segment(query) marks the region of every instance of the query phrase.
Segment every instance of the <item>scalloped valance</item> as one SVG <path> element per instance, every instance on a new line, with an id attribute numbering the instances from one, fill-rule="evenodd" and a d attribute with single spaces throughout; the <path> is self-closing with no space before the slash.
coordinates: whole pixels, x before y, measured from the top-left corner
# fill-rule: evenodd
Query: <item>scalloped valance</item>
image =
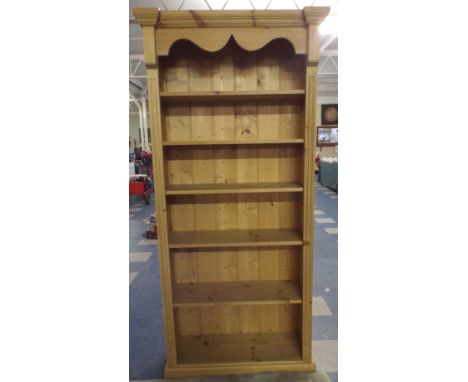
<path id="1" fill-rule="evenodd" d="M 260 28 L 256 29 L 254 37 L 251 29 L 207 29 L 185 29 L 179 30 L 176 35 L 173 30 L 167 29 L 156 29 L 156 51 L 158 56 L 165 56 L 169 55 L 170 49 L 173 44 L 180 40 L 188 40 L 204 50 L 210 52 L 218 51 L 224 47 L 232 37 L 239 46 L 248 51 L 252 51 L 260 49 L 272 41 L 280 38 L 288 40 L 294 48 L 296 54 L 305 54 L 307 50 L 307 31 L 303 28 L 276 29 Z"/>

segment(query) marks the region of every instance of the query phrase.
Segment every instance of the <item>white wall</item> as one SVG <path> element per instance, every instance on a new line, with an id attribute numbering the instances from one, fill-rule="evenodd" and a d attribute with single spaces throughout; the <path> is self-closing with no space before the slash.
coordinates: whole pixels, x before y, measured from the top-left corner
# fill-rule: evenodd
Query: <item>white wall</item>
<path id="1" fill-rule="evenodd" d="M 137 147 L 141 147 L 142 141 L 141 143 L 140 134 L 140 122 L 139 115 L 138 111 L 130 111 L 129 118 L 129 137 L 135 139 L 136 141 L 136 145 Z M 148 113 L 147 114 L 148 128 L 149 130 L 149 125 L 150 117 Z M 130 152 L 133 152 L 134 148 L 133 144 L 129 149 Z M 150 132 L 148 132 L 148 137 L 151 143 L 151 139 Z"/>
<path id="2" fill-rule="evenodd" d="M 140 133 L 139 134 L 140 124 L 138 111 L 137 113 L 131 112 L 129 116 L 129 137 L 135 140 L 136 140 L 136 145 L 137 147 L 141 147 Z M 129 152 L 133 152 L 135 147 L 132 143 L 132 145 L 129 149 Z"/>

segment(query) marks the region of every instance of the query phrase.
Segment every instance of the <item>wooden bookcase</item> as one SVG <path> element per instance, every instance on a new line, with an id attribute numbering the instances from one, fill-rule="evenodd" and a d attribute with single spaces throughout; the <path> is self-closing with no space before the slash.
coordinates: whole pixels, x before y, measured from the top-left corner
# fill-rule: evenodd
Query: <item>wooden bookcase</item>
<path id="1" fill-rule="evenodd" d="M 147 8 L 133 9 L 137 22 L 143 27 L 145 56 L 147 71 L 156 196 L 161 276 L 167 355 L 165 377 L 272 371 L 315 371 L 311 348 L 312 322 L 313 165 L 315 138 L 315 101 L 317 66 L 319 58 L 319 25 L 329 12 L 328 7 L 309 7 L 301 11 L 165 11 Z"/>

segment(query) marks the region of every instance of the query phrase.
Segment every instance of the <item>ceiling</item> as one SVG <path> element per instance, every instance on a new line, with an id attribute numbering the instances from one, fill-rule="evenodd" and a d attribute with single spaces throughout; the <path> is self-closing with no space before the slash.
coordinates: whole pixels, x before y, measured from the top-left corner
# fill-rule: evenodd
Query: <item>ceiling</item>
<path id="1" fill-rule="evenodd" d="M 130 90 L 132 94 L 139 96 L 146 93 L 146 71 L 143 61 L 143 40 L 141 28 L 135 21 L 131 11 L 135 7 L 157 7 L 163 10 L 200 10 L 245 9 L 253 10 L 270 9 L 301 9 L 305 6 L 328 6 L 332 9 L 326 20 L 320 25 L 321 59 L 318 70 L 318 83 L 317 88 L 318 96 L 337 96 L 338 90 L 338 37 L 337 33 L 338 5 L 338 0 L 129 0 L 129 68 Z"/>

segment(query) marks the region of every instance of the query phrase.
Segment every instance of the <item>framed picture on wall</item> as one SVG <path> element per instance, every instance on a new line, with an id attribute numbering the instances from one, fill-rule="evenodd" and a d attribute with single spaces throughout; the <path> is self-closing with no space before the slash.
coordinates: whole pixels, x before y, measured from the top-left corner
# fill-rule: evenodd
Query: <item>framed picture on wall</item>
<path id="1" fill-rule="evenodd" d="M 337 146 L 338 144 L 338 125 L 332 125 L 324 126 L 326 125 L 322 125 L 317 127 L 317 147 L 332 146 Z"/>
<path id="2" fill-rule="evenodd" d="M 322 104 L 321 107 L 321 117 L 322 125 L 338 125 L 338 104 Z"/>

